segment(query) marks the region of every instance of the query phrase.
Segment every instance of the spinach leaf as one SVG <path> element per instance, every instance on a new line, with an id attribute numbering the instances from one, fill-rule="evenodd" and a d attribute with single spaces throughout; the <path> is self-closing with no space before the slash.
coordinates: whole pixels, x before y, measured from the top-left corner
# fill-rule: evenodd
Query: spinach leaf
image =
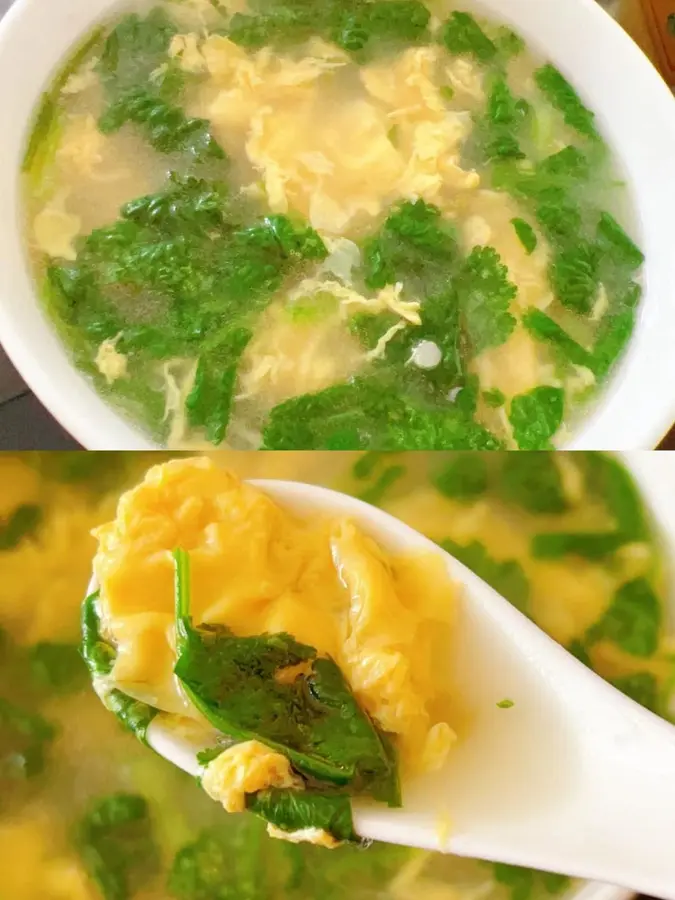
<path id="1" fill-rule="evenodd" d="M 224 826 L 207 830 L 198 835 L 197 839 L 180 849 L 173 860 L 167 883 L 169 894 L 177 900 L 253 900 L 265 900 L 268 895 L 269 843 L 261 833 L 258 822 L 252 817 L 239 817 L 236 826 L 230 823 Z"/>
<path id="2" fill-rule="evenodd" d="M 378 464 L 384 457 L 383 453 L 376 451 L 370 451 L 363 454 L 354 465 L 352 470 L 353 474 L 356 479 L 365 479 L 370 477 L 374 472 Z"/>
<path id="3" fill-rule="evenodd" d="M 657 680 L 652 673 L 644 672 L 639 672 L 610 680 L 611 684 L 627 696 L 642 706 L 651 711 L 658 714 L 659 710 L 659 693 Z"/>
<path id="4" fill-rule="evenodd" d="M 77 646 L 64 643 L 40 642 L 29 649 L 29 662 L 31 681 L 40 689 L 56 693 L 71 693 L 83 686 L 86 681 L 87 670 Z"/>
<path id="5" fill-rule="evenodd" d="M 0 552 L 13 550 L 24 540 L 34 535 L 42 522 L 42 509 L 38 506 L 30 504 L 25 504 L 17 507 L 5 522 L 0 522 Z"/>
<path id="6" fill-rule="evenodd" d="M 56 728 L 39 714 L 30 713 L 0 697 L 0 786 L 7 782 L 30 778 L 40 773 L 44 767 L 47 747 L 56 735 Z"/>
<path id="7" fill-rule="evenodd" d="M 97 68 L 109 99 L 114 101 L 127 91 L 135 89 L 140 85 L 151 83 L 151 75 L 168 62 L 168 49 L 177 29 L 163 10 L 156 6 L 145 18 L 133 13 L 124 17 L 109 34 L 106 41 Z M 165 93 L 175 96 L 182 88 L 182 73 L 174 67 L 171 71 L 171 78 L 163 84 Z"/>
<path id="8" fill-rule="evenodd" d="M 569 555 L 575 556 L 590 560 L 604 560 L 626 543 L 626 538 L 618 532 L 547 532 L 534 535 L 531 544 L 531 551 L 534 558 L 543 559 L 556 559 Z"/>
<path id="9" fill-rule="evenodd" d="M 381 504 L 392 486 L 406 474 L 406 467 L 398 465 L 387 467 L 380 475 L 376 482 L 358 495 L 359 499 L 376 506 Z"/>
<path id="10" fill-rule="evenodd" d="M 555 387 L 541 386 L 513 398 L 511 402 L 508 418 L 513 430 L 514 439 L 521 450 L 535 450 L 550 449 L 551 439 L 562 423 L 564 412 L 564 389 Z"/>
<path id="11" fill-rule="evenodd" d="M 477 497 L 485 493 L 488 487 L 488 466 L 485 457 L 478 453 L 459 455 L 447 464 L 433 479 L 434 485 L 443 495 L 454 499 L 472 501 Z"/>
<path id="12" fill-rule="evenodd" d="M 351 792 L 365 793 L 394 805 L 400 804 L 396 764 L 387 740 L 378 733 L 366 714 L 360 709 L 340 670 L 330 658 L 318 658 L 314 648 L 299 643 L 284 633 L 239 638 L 223 626 L 192 626 L 190 615 L 189 555 L 184 551 L 176 549 L 176 620 L 178 657 L 174 670 L 189 698 L 201 714 L 222 733 L 243 740 L 257 739 L 288 757 L 295 768 L 306 776 L 348 787 Z M 311 672 L 299 675 L 291 684 L 282 684 L 275 677 L 279 670 L 303 663 L 311 662 Z"/>
<path id="13" fill-rule="evenodd" d="M 153 835 L 149 810 L 146 800 L 139 795 L 118 793 L 106 797 L 98 801 L 87 811 L 78 824 L 75 835 L 75 843 L 85 869 L 98 886 L 105 900 L 128 900 L 152 879 L 159 865 L 159 854 Z"/>
<path id="14" fill-rule="evenodd" d="M 300 791 L 269 789 L 247 796 L 247 809 L 257 814 L 278 828 L 290 832 L 310 828 L 322 829 L 342 841 L 359 841 L 354 831 L 350 798 L 346 796 L 332 796 L 312 791 Z"/>
<path id="15" fill-rule="evenodd" d="M 481 578 L 523 613 L 529 615 L 530 583 L 521 565 L 517 560 L 496 560 L 490 556 L 484 545 L 479 542 L 474 541 L 467 545 L 460 545 L 449 538 L 439 542 L 441 547 Z"/>
<path id="16" fill-rule="evenodd" d="M 611 641 L 631 655 L 641 657 L 650 657 L 657 651 L 663 620 L 663 612 L 661 603 L 652 586 L 646 578 L 641 577 L 625 583 L 618 588 L 609 607 L 597 623 L 589 628 L 586 639 L 591 643 L 603 640 Z"/>
<path id="17" fill-rule="evenodd" d="M 522 218 L 516 217 L 511 222 L 518 238 L 526 251 L 527 255 L 531 255 L 536 249 L 538 242 L 536 232 L 530 224 Z"/>
<path id="18" fill-rule="evenodd" d="M 454 11 L 443 27 L 441 35 L 442 42 L 451 53 L 458 55 L 470 55 L 483 63 L 489 62 L 497 56 L 498 49 L 494 42 L 488 37 L 473 16 L 465 12 Z"/>
<path id="19" fill-rule="evenodd" d="M 545 95 L 551 104 L 561 112 L 567 125 L 573 128 L 583 136 L 599 142 L 600 136 L 596 128 L 594 114 L 585 106 L 572 86 L 552 64 L 546 64 L 535 72 L 535 81 L 538 87 Z"/>
<path id="20" fill-rule="evenodd" d="M 640 300 L 642 291 L 640 286 L 631 282 L 625 292 L 622 293 L 612 309 L 606 313 L 600 323 L 593 351 L 593 367 L 598 377 L 605 377 L 627 345 L 633 331 L 637 315 L 636 309 Z"/>
<path id="21" fill-rule="evenodd" d="M 491 389 L 482 392 L 482 399 L 489 408 L 497 409 L 503 407 L 506 401 L 506 397 L 502 391 L 498 389 Z"/>
<path id="22" fill-rule="evenodd" d="M 569 507 L 564 493 L 562 479 L 553 453 L 532 453 L 524 455 L 510 453 L 505 456 L 501 469 L 500 495 L 507 502 L 517 505 L 529 512 L 539 514 L 558 514 L 563 512 Z"/>
<path id="23" fill-rule="evenodd" d="M 217 351 L 211 359 L 201 356 L 198 364 L 193 387 L 185 402 L 189 422 L 192 427 L 204 427 L 207 440 L 214 445 L 220 444 L 224 439 L 230 416 L 239 363 L 244 352 L 252 337 L 252 332 L 244 328 L 235 328 L 220 342 Z"/>
<path id="24" fill-rule="evenodd" d="M 598 236 L 599 242 L 610 256 L 615 264 L 624 267 L 631 273 L 641 267 L 645 259 L 644 255 L 615 219 L 608 212 L 601 212 L 598 228 Z"/>
<path id="25" fill-rule="evenodd" d="M 487 99 L 486 109 L 483 116 L 478 118 L 474 127 L 473 140 L 477 145 L 476 149 L 481 159 L 486 163 L 502 160 L 518 160 L 526 158 L 520 146 L 520 133 L 530 111 L 529 105 L 525 100 L 516 98 L 511 91 L 506 78 L 501 72 L 492 76 Z"/>
<path id="26" fill-rule="evenodd" d="M 502 863 L 492 863 L 494 879 L 509 890 L 511 900 L 529 900 L 540 885 L 546 893 L 553 895 L 559 894 L 570 886 L 571 880 L 568 876 L 552 873 L 540 872 L 536 870 Z"/>
<path id="27" fill-rule="evenodd" d="M 473 352 L 477 354 L 485 349 L 502 344 L 509 338 L 516 326 L 516 319 L 509 311 L 511 303 L 517 295 L 517 287 L 508 279 L 508 269 L 503 265 L 497 252 L 492 247 L 475 247 L 459 272 L 457 289 L 464 328 Z"/>
<path id="28" fill-rule="evenodd" d="M 209 120 L 186 116 L 181 107 L 171 104 L 141 86 L 124 93 L 106 109 L 99 121 L 99 129 L 105 134 L 113 134 L 128 123 L 142 126 L 149 142 L 154 149 L 162 153 L 186 153 L 198 163 L 211 159 L 226 160 L 225 152 L 212 135 Z"/>
<path id="29" fill-rule="evenodd" d="M 98 608 L 99 592 L 97 591 L 88 596 L 83 604 L 81 621 L 82 639 L 80 651 L 94 684 L 109 675 L 113 668 L 117 653 L 114 647 L 101 636 L 100 614 Z M 147 729 L 158 710 L 130 697 L 117 689 L 106 689 L 102 687 L 99 692 L 99 696 L 108 710 L 114 714 L 120 723 L 143 743 L 147 744 Z"/>
<path id="30" fill-rule="evenodd" d="M 641 495 L 631 475 L 622 463 L 605 453 L 589 453 L 582 454 L 581 459 L 585 471 L 587 487 L 605 506 L 615 521 L 617 529 L 627 541 L 642 541 L 649 538 L 650 528 Z"/>
<path id="31" fill-rule="evenodd" d="M 579 344 L 547 314 L 537 308 L 530 308 L 523 316 L 522 321 L 527 330 L 537 339 L 554 347 L 570 364 L 588 368 L 596 372 L 596 362 L 593 354 Z"/>

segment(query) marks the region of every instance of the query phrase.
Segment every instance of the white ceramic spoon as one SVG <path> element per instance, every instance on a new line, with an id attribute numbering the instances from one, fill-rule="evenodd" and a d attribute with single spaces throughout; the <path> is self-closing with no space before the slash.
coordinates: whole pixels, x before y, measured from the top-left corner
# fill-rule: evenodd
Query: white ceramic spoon
<path id="1" fill-rule="evenodd" d="M 453 581 L 462 586 L 451 670 L 452 682 L 471 714 L 471 723 L 452 751 L 445 769 L 404 785 L 404 807 L 396 811 L 376 804 L 354 803 L 355 829 L 365 838 L 520 865 L 611 883 L 668 900 L 675 900 L 675 728 L 634 703 L 591 672 L 480 579 L 424 536 L 377 508 L 343 494 L 307 484 L 265 480 L 250 482 L 290 510 L 305 518 L 314 514 L 349 516 L 386 549 L 397 552 L 429 551 L 441 556 Z M 178 737 L 159 715 L 150 725 L 147 742 L 163 757 L 194 776 L 201 772 L 195 753 L 212 744 L 212 738 Z M 496 705 L 505 698 L 514 702 L 510 709 Z"/>

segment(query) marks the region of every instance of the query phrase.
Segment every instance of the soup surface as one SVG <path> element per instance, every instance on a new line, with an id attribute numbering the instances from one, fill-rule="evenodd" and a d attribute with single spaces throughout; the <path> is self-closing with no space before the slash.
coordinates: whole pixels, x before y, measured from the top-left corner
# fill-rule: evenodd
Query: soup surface
<path id="1" fill-rule="evenodd" d="M 121 405 L 158 440 L 176 448 L 209 444 L 241 449 L 541 449 L 565 438 L 568 424 L 608 374 L 631 335 L 640 294 L 637 276 L 644 257 L 619 223 L 628 203 L 595 119 L 563 76 L 506 27 L 480 20 L 449 2 L 386 0 L 308 3 L 289 0 L 252 4 L 174 0 L 123 13 L 94 33 L 68 64 L 43 102 L 25 160 L 27 239 L 44 302 L 78 364 L 110 400 Z"/>
<path id="2" fill-rule="evenodd" d="M 79 617 L 96 543 L 89 531 L 112 518 L 119 493 L 140 479 L 157 455 L 6 454 L 0 461 L 0 566 L 3 578 L 0 607 L 3 641 L 0 659 L 0 897 L 7 900 L 169 900 L 217 900 L 246 897 L 252 900 L 354 897 L 531 900 L 565 891 L 570 885 L 564 878 L 399 848 L 375 846 L 366 851 L 345 847 L 332 851 L 268 840 L 262 825 L 249 815 L 227 816 L 192 780 L 165 763 L 123 730 L 95 697 L 75 648 L 80 634 Z M 446 546 L 600 674 L 645 705 L 667 716 L 673 670 L 672 642 L 665 633 L 663 573 L 650 524 L 627 473 L 608 456 L 576 454 L 395 455 L 219 453 L 215 459 L 245 477 L 297 478 L 351 492 L 381 506 Z"/>

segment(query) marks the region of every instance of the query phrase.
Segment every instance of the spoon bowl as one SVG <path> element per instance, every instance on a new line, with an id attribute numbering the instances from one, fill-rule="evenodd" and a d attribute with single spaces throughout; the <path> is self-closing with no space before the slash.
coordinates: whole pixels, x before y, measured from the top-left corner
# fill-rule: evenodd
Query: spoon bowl
<path id="1" fill-rule="evenodd" d="M 675 900 L 675 854 L 671 846 L 675 827 L 675 728 L 620 693 L 576 659 L 466 567 L 433 542 L 385 512 L 362 501 L 325 488 L 293 482 L 252 479 L 251 484 L 303 519 L 312 516 L 350 517 L 389 553 L 434 553 L 442 558 L 449 577 L 458 588 L 458 609 L 447 674 L 448 688 L 463 708 L 456 742 L 443 769 L 403 784 L 403 808 L 394 810 L 378 804 L 354 801 L 354 826 L 363 838 L 424 848 L 604 881 L 668 900 Z M 146 740 L 157 753 L 194 776 L 201 772 L 196 753 L 213 745 L 214 732 L 199 728 L 177 731 L 161 713 L 150 724 Z"/>

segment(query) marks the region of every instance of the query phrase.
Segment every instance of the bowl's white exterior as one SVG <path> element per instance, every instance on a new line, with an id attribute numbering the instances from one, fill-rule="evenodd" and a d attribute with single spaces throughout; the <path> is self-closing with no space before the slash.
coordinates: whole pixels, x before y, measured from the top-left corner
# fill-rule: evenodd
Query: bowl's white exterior
<path id="1" fill-rule="evenodd" d="M 572 79 L 591 108 L 598 112 L 600 127 L 618 154 L 636 209 L 636 235 L 646 255 L 644 300 L 634 338 L 609 387 L 569 441 L 570 449 L 651 449 L 675 421 L 675 222 L 675 100 L 646 57 L 612 19 L 592 0 L 481 0 L 485 12 L 509 22 Z M 0 119 L 3 123 L 0 163 L 0 341 L 27 383 L 64 427 L 88 449 L 146 449 L 155 446 L 132 425 L 106 404 L 70 363 L 66 351 L 40 308 L 27 266 L 23 243 L 19 170 L 32 118 L 41 93 L 77 41 L 118 5 L 118 0 L 17 0 L 0 25 Z"/>

